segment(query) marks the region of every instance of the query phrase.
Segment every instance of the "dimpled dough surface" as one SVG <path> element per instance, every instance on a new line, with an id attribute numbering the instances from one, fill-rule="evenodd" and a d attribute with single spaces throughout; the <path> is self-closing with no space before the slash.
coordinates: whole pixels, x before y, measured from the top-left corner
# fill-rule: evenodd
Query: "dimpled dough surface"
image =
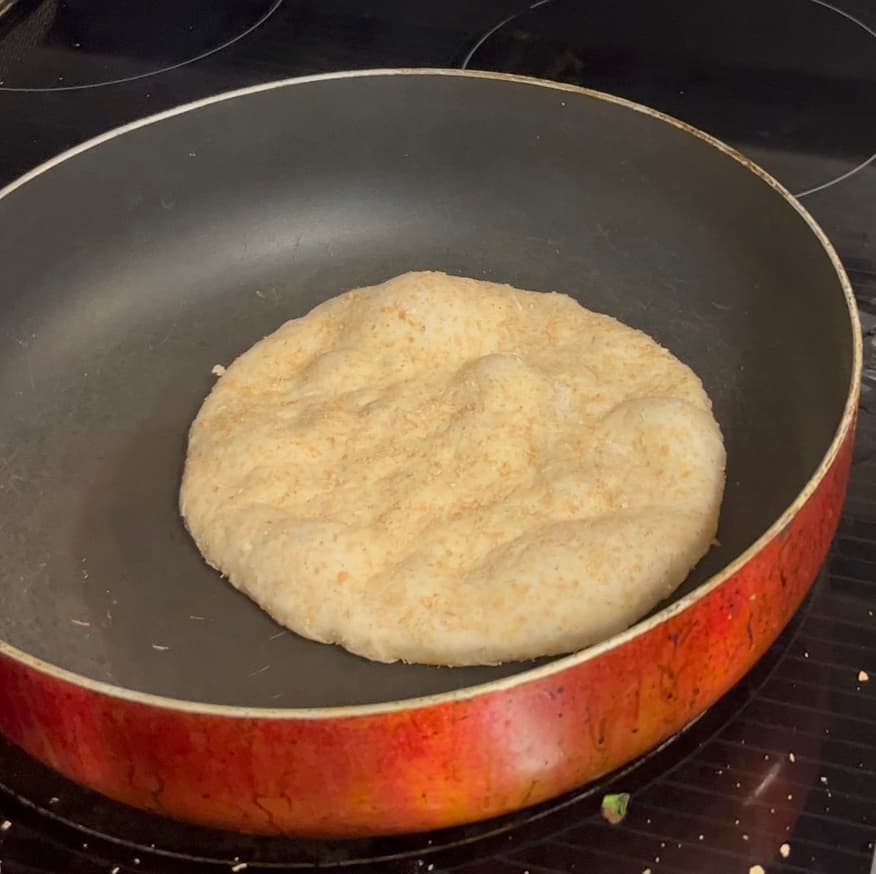
<path id="1" fill-rule="evenodd" d="M 239 357 L 218 380 L 192 425 L 181 495 L 181 513 L 204 558 L 283 625 L 312 640 L 338 644 L 369 659 L 452 665 L 490 664 L 574 651 L 627 628 L 680 584 L 714 539 L 724 484 L 725 448 L 698 376 L 645 334 L 584 308 L 566 295 L 523 291 L 504 285 L 425 272 L 405 274 L 374 287 L 349 291 L 286 323 Z"/>

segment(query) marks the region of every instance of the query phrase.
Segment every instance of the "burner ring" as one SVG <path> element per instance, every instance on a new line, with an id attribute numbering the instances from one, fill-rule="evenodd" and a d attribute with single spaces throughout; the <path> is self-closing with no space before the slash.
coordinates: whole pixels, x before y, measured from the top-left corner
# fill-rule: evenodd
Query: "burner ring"
<path id="1" fill-rule="evenodd" d="M 876 161 L 876 118 L 865 118 L 865 90 L 876 84 L 876 30 L 856 16 L 824 0 L 810 0 L 805 4 L 785 0 L 769 5 L 770 11 L 754 0 L 667 12 L 642 0 L 615 6 L 605 0 L 595 0 L 584 6 L 564 0 L 540 0 L 500 21 L 478 39 L 463 59 L 461 67 L 523 74 L 581 85 L 634 100 L 690 122 L 747 153 L 802 199 L 847 180 Z"/>
<path id="2" fill-rule="evenodd" d="M 276 12 L 284 0 L 242 0 L 228 5 L 224 15 L 211 15 L 209 1 L 181 4 L 173 0 L 159 0 L 146 4 L 110 3 L 111 11 L 100 13 L 94 11 L 92 2 L 86 10 L 80 0 L 43 0 L 25 5 L 17 15 L 14 1 L 7 13 L 12 21 L 6 34 L 0 38 L 0 92 L 43 92 L 72 91 L 124 83 L 171 71 L 203 59 L 227 49 L 256 30 Z"/>

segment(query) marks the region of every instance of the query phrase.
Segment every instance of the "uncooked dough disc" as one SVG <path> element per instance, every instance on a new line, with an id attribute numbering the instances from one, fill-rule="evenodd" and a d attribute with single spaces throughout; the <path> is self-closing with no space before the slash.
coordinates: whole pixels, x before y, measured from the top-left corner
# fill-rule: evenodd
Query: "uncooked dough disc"
<path id="1" fill-rule="evenodd" d="M 696 374 L 645 334 L 583 307 L 566 295 L 515 290 L 510 286 L 422 271 L 342 294 L 282 326 L 239 357 L 219 378 L 191 427 L 181 498 L 181 515 L 205 559 L 283 625 L 310 639 L 339 645 L 370 659 L 450 665 L 490 664 L 574 651 L 626 629 L 678 586 L 714 540 L 724 485 L 725 448 L 707 396 Z"/>

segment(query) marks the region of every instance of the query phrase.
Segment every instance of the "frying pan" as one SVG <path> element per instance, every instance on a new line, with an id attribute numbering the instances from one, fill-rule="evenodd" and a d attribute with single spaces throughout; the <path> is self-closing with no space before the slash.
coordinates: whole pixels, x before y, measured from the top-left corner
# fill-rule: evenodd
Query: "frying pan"
<path id="1" fill-rule="evenodd" d="M 825 556 L 840 513 L 849 469 L 861 365 L 859 327 L 849 283 L 824 233 L 786 190 L 736 152 L 680 122 L 604 94 L 505 75 L 408 69 L 322 76 L 256 86 L 172 110 L 101 136 L 36 169 L 1 192 L 0 505 L 0 731 L 50 767 L 119 801 L 203 825 L 257 833 L 342 837 L 421 831 L 490 817 L 551 798 L 641 755 L 694 720 L 753 665 L 799 606 Z M 178 518 L 176 500 L 188 426 L 212 382 L 211 367 L 227 363 L 261 336 L 331 295 L 412 269 L 435 269 L 568 294 L 651 334 L 699 373 L 715 405 L 728 450 L 727 487 L 717 544 L 673 598 L 628 631 L 586 651 L 540 662 L 460 669 L 376 664 L 284 631 L 204 565 Z"/>

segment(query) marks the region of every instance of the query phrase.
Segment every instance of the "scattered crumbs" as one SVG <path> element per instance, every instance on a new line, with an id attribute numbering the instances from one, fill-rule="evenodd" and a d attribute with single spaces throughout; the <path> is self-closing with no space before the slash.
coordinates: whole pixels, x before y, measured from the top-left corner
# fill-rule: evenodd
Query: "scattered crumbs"
<path id="1" fill-rule="evenodd" d="M 0 832 L 6 832 L 10 830 L 12 826 L 12 822 L 8 819 L 4 819 L 0 824 Z"/>
<path id="2" fill-rule="evenodd" d="M 249 677 L 253 677 L 262 673 L 270 669 L 271 665 L 267 664 L 259 668 L 254 671 L 249 673 Z"/>
<path id="3" fill-rule="evenodd" d="M 809 654 L 808 651 L 804 651 L 803 656 L 804 654 L 804 658 L 808 659 L 809 658 Z"/>
<path id="4" fill-rule="evenodd" d="M 770 759 L 770 755 L 767 753 L 765 753 L 763 757 L 765 761 Z"/>
<path id="5" fill-rule="evenodd" d="M 288 633 L 285 629 L 278 632 L 277 632 L 269 637 L 269 641 L 271 641 L 279 638 Z"/>
<path id="6" fill-rule="evenodd" d="M 48 803 L 51 805 L 55 805 L 59 803 L 60 799 L 56 796 L 52 796 L 51 798 L 50 796 Z"/>
<path id="7" fill-rule="evenodd" d="M 655 856 L 655 858 L 654 860 L 656 864 L 659 864 L 660 862 L 660 856 Z"/>
<path id="8" fill-rule="evenodd" d="M 790 854 L 790 845 L 786 842 L 781 845 L 779 849 L 780 854 L 782 858 L 787 859 Z"/>
<path id="9" fill-rule="evenodd" d="M 749 836 L 747 833 L 743 833 L 742 836 L 741 835 L 743 841 L 747 841 L 749 840 Z"/>
<path id="10" fill-rule="evenodd" d="M 87 842 L 83 842 L 82 844 L 82 848 L 84 849 L 88 849 L 88 844 Z"/>
<path id="11" fill-rule="evenodd" d="M 231 867 L 231 871 L 236 873 L 244 870 L 248 867 L 246 862 L 240 862 Z"/>
<path id="12" fill-rule="evenodd" d="M 733 824 L 738 826 L 740 824 L 740 820 L 739 819 L 735 819 Z"/>
<path id="13" fill-rule="evenodd" d="M 827 785 L 828 781 L 827 777 L 823 776 L 818 777 L 820 781 L 823 785 Z"/>
<path id="14" fill-rule="evenodd" d="M 188 155 L 190 157 L 196 157 L 197 153 L 195 152 L 189 152 Z"/>
<path id="15" fill-rule="evenodd" d="M 860 670 L 857 677 L 859 683 L 865 683 L 869 681 L 869 675 L 865 670 Z"/>
<path id="16" fill-rule="evenodd" d="M 151 646 L 154 650 L 159 651 L 165 651 L 169 650 L 169 646 L 152 643 Z"/>
<path id="17" fill-rule="evenodd" d="M 770 808 L 770 813 L 773 814 L 775 814 L 775 808 L 773 807 Z"/>
<path id="18" fill-rule="evenodd" d="M 723 775 L 723 769 L 718 769 L 715 771 L 716 775 Z"/>
<path id="19" fill-rule="evenodd" d="M 90 623 L 87 621 L 76 619 L 70 619 L 71 623 L 77 625 L 84 627 L 90 627 Z"/>
<path id="20" fill-rule="evenodd" d="M 212 367 L 211 372 L 214 376 L 220 377 L 226 373 L 226 369 L 222 364 L 217 364 Z"/>
<path id="21" fill-rule="evenodd" d="M 788 758 L 791 763 L 795 763 L 796 761 L 796 757 L 794 753 L 789 751 Z"/>
<path id="22" fill-rule="evenodd" d="M 138 865 L 140 864 L 140 860 L 139 857 L 134 857 L 132 861 L 133 861 L 133 864 Z"/>
<path id="23" fill-rule="evenodd" d="M 627 814 L 630 797 L 629 793 L 619 793 L 615 794 L 608 794 L 603 797 L 601 808 L 601 814 L 604 819 L 612 825 L 616 825 L 623 821 Z"/>
<path id="24" fill-rule="evenodd" d="M 741 788 L 741 783 L 736 781 L 735 786 L 737 789 Z"/>
<path id="25" fill-rule="evenodd" d="M 704 835 L 703 834 L 699 834 L 698 836 L 698 840 L 701 841 L 705 840 L 704 839 Z"/>
<path id="26" fill-rule="evenodd" d="M 642 874 L 652 874 L 651 868 L 645 868 L 642 872 Z"/>
<path id="27" fill-rule="evenodd" d="M 793 795 L 792 793 L 788 793 L 787 798 L 788 801 L 793 800 Z"/>
<path id="28" fill-rule="evenodd" d="M 187 617 L 191 620 L 202 621 L 206 621 L 205 617 L 197 615 L 190 615 Z"/>
<path id="29" fill-rule="evenodd" d="M 749 874 L 765 874 L 765 870 L 760 864 L 756 864 L 751 866 L 749 870 Z"/>
<path id="30" fill-rule="evenodd" d="M 430 872 L 434 870 L 434 863 L 429 863 L 426 870 Z"/>
<path id="31" fill-rule="evenodd" d="M 120 870 L 120 866 L 116 865 L 111 870 L 110 874 L 119 874 Z"/>

